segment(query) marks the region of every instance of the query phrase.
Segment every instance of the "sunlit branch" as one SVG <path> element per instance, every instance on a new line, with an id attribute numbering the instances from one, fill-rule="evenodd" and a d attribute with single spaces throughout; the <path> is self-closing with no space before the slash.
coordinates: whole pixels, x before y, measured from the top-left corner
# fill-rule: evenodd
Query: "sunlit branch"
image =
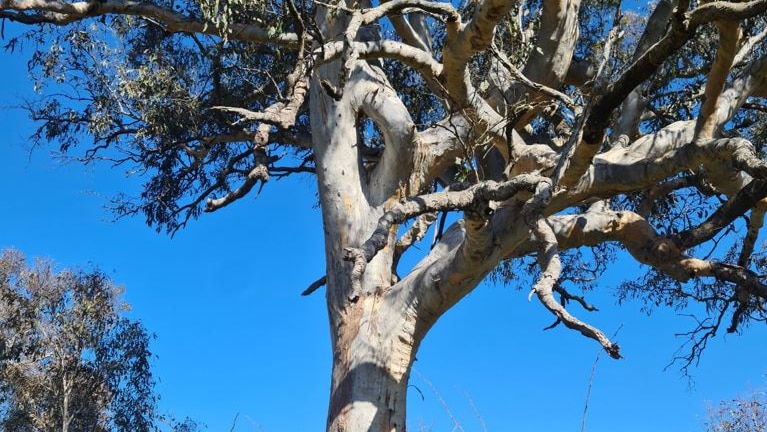
<path id="1" fill-rule="evenodd" d="M 400 258 L 412 245 L 420 241 L 426 234 L 428 230 L 437 219 L 439 214 L 438 212 L 429 212 L 418 216 L 411 226 L 408 229 L 397 241 L 395 245 L 395 249 L 393 261 L 393 266 L 395 270 Z"/>
<path id="2" fill-rule="evenodd" d="M 59 25 L 63 25 L 88 18 L 105 15 L 123 15 L 136 16 L 156 20 L 164 24 L 168 32 L 200 33 L 226 37 L 233 40 L 270 43 L 277 45 L 295 47 L 299 45 L 299 36 L 292 33 L 279 33 L 272 36 L 262 25 L 234 23 L 229 26 L 229 33 L 225 34 L 215 26 L 191 19 L 185 15 L 149 3 L 134 1 L 83 1 L 71 3 L 59 0 L 10 0 L 2 3 L 0 7 L 0 13 L 11 19 L 28 24 L 37 23 L 49 23 Z M 31 16 L 26 14 L 32 12 Z"/>
<path id="3" fill-rule="evenodd" d="M 706 81 L 702 104 L 699 111 L 695 131 L 695 139 L 710 139 L 714 137 L 717 122 L 715 113 L 718 100 L 723 90 L 735 57 L 738 44 L 741 38 L 740 22 L 717 20 L 715 24 L 719 32 L 719 41 L 715 60 L 710 69 Z"/>
<path id="4" fill-rule="evenodd" d="M 540 22 L 534 44 L 522 70 L 522 75 L 537 83 L 556 89 L 560 88 L 568 73 L 579 38 L 579 12 L 581 5 L 581 0 L 550 0 L 541 2 Z M 510 120 L 512 126 L 518 129 L 529 125 L 543 110 L 548 104 L 547 99 L 551 96 L 541 93 L 527 91 L 525 82 L 518 82 L 513 84 L 508 92 L 507 101 L 514 108 L 510 110 L 513 114 Z M 620 9 L 619 3 L 616 9 Z"/>
<path id="5" fill-rule="evenodd" d="M 536 175 L 522 175 L 501 183 L 491 181 L 481 182 L 463 190 L 453 191 L 443 191 L 425 195 L 402 199 L 384 214 L 379 220 L 376 228 L 372 235 L 358 248 L 346 248 L 345 253 L 345 259 L 354 263 L 353 277 L 352 282 L 355 287 L 355 292 L 359 293 L 361 281 L 367 263 L 371 261 L 375 255 L 387 245 L 390 229 L 394 226 L 425 213 L 453 210 L 464 210 L 482 213 L 487 209 L 489 201 L 504 201 L 519 192 L 525 190 L 532 191 L 542 179 Z"/>
<path id="6" fill-rule="evenodd" d="M 670 19 L 673 13 L 674 7 L 672 0 L 660 0 L 656 5 L 652 13 L 647 20 L 647 24 L 641 37 L 638 43 L 632 59 L 636 60 L 663 37 Z M 630 92 L 621 105 L 619 121 L 613 132 L 613 136 L 627 135 L 632 138 L 639 132 L 639 124 L 642 114 L 647 106 L 647 102 L 641 95 L 650 83 L 644 82 Z"/>
<path id="7" fill-rule="evenodd" d="M 762 206 L 758 206 L 752 210 L 748 222 L 747 231 L 738 260 L 738 265 L 742 267 L 748 268 L 751 261 L 751 258 L 759 232 L 764 223 L 765 214 L 765 210 Z"/>
<path id="8" fill-rule="evenodd" d="M 569 328 L 578 331 L 586 337 L 596 340 L 612 358 L 617 359 L 621 358 L 619 346 L 611 342 L 601 331 L 571 315 L 553 296 L 554 288 L 558 282 L 561 272 L 561 262 L 559 258 L 557 238 L 553 230 L 542 215 L 542 210 L 551 202 L 552 186 L 551 181 L 539 183 L 533 196 L 522 209 L 525 220 L 539 244 L 538 261 L 541 268 L 541 273 L 532 290 L 544 306 Z"/>
<path id="9" fill-rule="evenodd" d="M 251 152 L 254 160 L 254 165 L 247 174 L 241 185 L 236 189 L 219 198 L 207 198 L 205 212 L 212 212 L 224 207 L 246 196 L 260 180 L 262 185 L 269 180 L 269 171 L 268 167 L 269 159 L 266 155 L 264 148 L 268 143 L 270 126 L 264 123 L 259 129 L 254 139 L 253 148 Z M 222 178 L 219 183 L 225 180 Z M 228 174 L 225 171 L 224 176 Z"/>
<path id="10" fill-rule="evenodd" d="M 434 2 L 423 0 L 392 0 L 373 8 L 356 10 L 350 9 L 344 9 L 352 15 L 343 34 L 342 66 L 337 90 L 342 92 L 355 62 L 360 58 L 360 54 L 357 50 L 357 44 L 355 44 L 361 26 L 369 25 L 390 14 L 418 11 L 429 13 L 440 17 L 444 15 L 448 21 L 459 21 L 460 16 L 453 6 L 448 3 Z M 326 86 L 332 86 L 326 82 Z M 339 97 L 340 93 L 334 97 Z"/>
<path id="11" fill-rule="evenodd" d="M 379 58 L 392 58 L 400 61 L 404 64 L 411 67 L 421 73 L 425 79 L 433 81 L 437 80 L 443 73 L 443 65 L 437 61 L 427 52 L 400 42 L 388 40 L 383 40 L 379 41 L 353 42 L 352 45 L 354 50 L 358 53 L 359 57 L 364 59 Z M 316 55 L 322 55 L 322 62 L 328 62 L 338 58 L 343 55 L 346 43 L 344 42 L 336 41 L 326 43 L 323 47 L 315 51 Z"/>
<path id="12" fill-rule="evenodd" d="M 696 9 L 689 13 L 689 24 L 692 29 L 702 24 L 717 20 L 739 21 L 763 13 L 767 10 L 767 0 L 754 0 L 756 1 L 742 2 L 717 1 L 700 5 Z"/>
<path id="13" fill-rule="evenodd" d="M 670 28 L 664 37 L 650 48 L 624 71 L 617 80 L 608 86 L 604 93 L 594 102 L 584 129 L 583 138 L 577 145 L 568 170 L 561 183 L 564 187 L 573 185 L 587 169 L 592 159 L 600 148 L 613 112 L 623 101 L 631 91 L 657 71 L 661 64 L 695 35 L 697 28 L 704 23 L 719 19 L 742 19 L 767 10 L 767 0 L 759 0 L 748 3 L 740 4 L 721 2 L 709 3 L 685 14 L 677 12 L 671 20 Z"/>
<path id="14" fill-rule="evenodd" d="M 573 108 L 575 105 L 574 101 L 567 95 L 557 90 L 536 82 L 534 82 L 522 74 L 522 72 L 511 63 L 506 56 L 495 47 L 492 48 L 492 53 L 512 76 L 518 81 L 529 88 L 535 91 L 558 100 L 570 108 Z"/>
<path id="15" fill-rule="evenodd" d="M 608 240 L 620 242 L 636 260 L 650 266 L 680 282 L 685 282 L 695 278 L 709 277 L 736 285 L 738 290 L 763 299 L 767 299 L 767 286 L 761 281 L 761 277 L 747 268 L 714 261 L 695 258 L 685 254 L 678 246 L 675 236 L 661 237 L 646 220 L 637 214 L 629 211 L 598 211 L 572 216 L 552 216 L 547 219 L 555 231 L 559 244 L 565 249 L 597 244 Z"/>
<path id="16" fill-rule="evenodd" d="M 404 15 L 395 14 L 388 16 L 395 30 L 404 43 L 422 50 L 428 52 L 432 51 L 431 35 L 428 26 L 425 21 L 425 14 L 414 13 L 416 14 Z"/>
<path id="17" fill-rule="evenodd" d="M 733 65 L 736 66 L 740 65 L 747 57 L 751 52 L 754 47 L 761 42 L 767 37 L 767 26 L 762 31 L 746 39 L 739 48 L 737 53 L 733 61 Z"/>

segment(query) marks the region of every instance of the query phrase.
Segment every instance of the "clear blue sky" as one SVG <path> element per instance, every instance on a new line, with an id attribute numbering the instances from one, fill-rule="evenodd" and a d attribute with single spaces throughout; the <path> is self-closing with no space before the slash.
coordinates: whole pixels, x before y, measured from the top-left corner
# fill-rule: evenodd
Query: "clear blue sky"
<path id="1" fill-rule="evenodd" d="M 58 165 L 49 156 L 49 148 L 29 153 L 26 139 L 34 128 L 22 111 L 10 108 L 33 95 L 23 55 L 0 53 L 3 71 L 0 83 L 0 185 L 5 197 L 0 205 L 0 248 L 15 247 L 29 256 L 51 257 L 62 267 L 97 265 L 127 288 L 126 298 L 133 306 L 132 315 L 158 336 L 153 345 L 162 409 L 180 417 L 189 416 L 208 425 L 208 431 L 227 432 L 238 412 L 237 432 L 319 431 L 324 427 L 329 386 L 330 350 L 322 290 L 307 298 L 298 294 L 324 273 L 321 221 L 312 178 L 304 177 L 269 183 L 257 200 L 249 198 L 190 224 L 173 239 L 153 231 L 139 217 L 115 222 L 103 207 L 115 192 L 137 192 L 142 179 L 126 177 L 122 169 L 105 166 Z M 408 408 L 410 430 L 452 431 L 451 415 L 468 431 L 482 431 L 479 416 L 491 432 L 531 431 L 550 432 L 579 431 L 592 366 L 599 349 L 595 343 L 563 328 L 542 332 L 553 319 L 537 302 L 527 302 L 526 293 L 488 283 L 483 285 L 440 320 L 424 342 L 415 364 Z M 586 431 L 700 431 L 708 403 L 737 396 L 764 387 L 767 369 L 764 325 L 754 326 L 743 335 L 715 338 L 694 374 L 694 387 L 674 368 L 663 370 L 682 341 L 673 334 L 690 329 L 690 320 L 661 309 L 649 317 L 639 312 L 640 304 L 616 305 L 612 294 L 621 277 L 637 277 L 636 265 L 619 260 L 591 299 L 602 311 L 585 317 L 609 334 L 622 325 L 618 340 L 627 359 L 615 361 L 602 356 L 593 380 Z"/>

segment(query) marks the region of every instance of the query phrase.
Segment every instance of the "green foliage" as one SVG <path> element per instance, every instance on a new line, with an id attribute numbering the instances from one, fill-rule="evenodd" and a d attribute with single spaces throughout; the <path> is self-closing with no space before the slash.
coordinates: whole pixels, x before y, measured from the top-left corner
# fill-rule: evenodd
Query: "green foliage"
<path id="1" fill-rule="evenodd" d="M 211 108 L 215 106 L 236 106 L 259 110 L 280 100 L 280 94 L 285 92 L 284 78 L 295 61 L 295 54 L 277 48 L 224 40 L 212 36 L 171 33 L 157 23 L 126 16 L 79 22 L 63 28 L 52 28 L 29 33 L 8 43 L 15 48 L 34 46 L 29 68 L 41 97 L 27 104 L 27 110 L 40 127 L 32 138 L 36 145 L 55 143 L 66 157 L 88 162 L 107 160 L 123 168 L 127 174 L 145 174 L 143 192 L 138 196 L 118 196 L 114 208 L 118 216 L 142 213 L 150 225 L 173 232 L 202 212 L 206 198 L 223 195 L 239 186 L 253 167 L 251 134 L 247 124 L 237 123 L 238 117 Z M 229 25 L 230 20 L 256 20 L 286 27 L 284 5 L 221 2 L 217 25 Z M 195 17 L 214 13 L 206 5 L 193 3 L 165 4 Z M 302 115 L 294 134 L 304 134 L 308 121 Z M 283 154 L 269 160 L 275 164 Z M 221 146 L 211 143 L 222 139 Z"/>
<path id="2" fill-rule="evenodd" d="M 129 307 L 118 299 L 123 289 L 115 285 L 101 272 L 65 271 L 55 272 L 50 263 L 40 261 L 32 268 L 27 267 L 23 256 L 18 251 L 5 251 L 0 259 L 0 428 L 4 431 L 55 432 L 143 432 L 158 431 L 154 379 L 151 372 L 149 344 L 152 337 L 141 324 L 122 316 Z"/>

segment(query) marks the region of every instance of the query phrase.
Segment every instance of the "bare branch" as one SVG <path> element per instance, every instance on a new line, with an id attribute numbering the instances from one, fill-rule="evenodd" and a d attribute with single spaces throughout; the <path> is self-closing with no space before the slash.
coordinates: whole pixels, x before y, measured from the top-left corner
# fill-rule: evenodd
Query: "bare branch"
<path id="1" fill-rule="evenodd" d="M 748 222 L 746 238 L 744 238 L 742 248 L 738 260 L 738 265 L 745 268 L 749 267 L 751 260 L 751 256 L 754 250 L 755 244 L 760 230 L 764 223 L 765 211 L 764 206 L 758 205 L 756 208 L 752 209 Z"/>
<path id="2" fill-rule="evenodd" d="M 754 0 L 754 1 L 739 3 L 741 2 L 717 1 L 703 4 L 698 7 L 689 14 L 689 27 L 694 28 L 705 23 L 715 21 L 737 21 L 752 17 L 767 11 L 767 0 Z"/>
<path id="3" fill-rule="evenodd" d="M 136 16 L 158 21 L 166 25 L 166 30 L 172 32 L 199 33 L 220 36 L 225 36 L 230 39 L 255 42 L 262 42 L 291 47 L 297 47 L 299 43 L 299 38 L 296 34 L 288 33 L 281 33 L 271 37 L 267 30 L 259 25 L 235 23 L 231 24 L 229 29 L 231 33 L 224 35 L 220 29 L 202 22 L 193 20 L 186 16 L 177 12 L 159 7 L 153 4 L 129 0 L 123 1 L 83 1 L 71 3 L 59 0 L 6 0 L 0 7 L 0 13 L 4 13 L 7 17 L 23 23 L 49 23 L 59 25 L 63 25 L 88 18 L 110 14 Z M 28 11 L 33 11 L 33 15 L 27 15 Z"/>
<path id="4" fill-rule="evenodd" d="M 652 135 L 648 135 L 637 140 L 626 148 L 617 147 L 596 156 L 594 161 L 576 187 L 568 191 L 559 191 L 555 197 L 552 209 L 560 210 L 568 206 L 568 202 L 576 202 L 589 197 L 606 197 L 618 192 L 636 191 L 686 170 L 695 170 L 704 164 L 708 176 L 717 188 L 731 196 L 735 195 L 753 178 L 767 178 L 767 165 L 757 157 L 750 142 L 741 138 L 726 138 L 701 142 L 693 142 L 694 121 L 675 123 Z M 733 180 L 733 174 L 739 178 L 738 182 Z"/>
<path id="5" fill-rule="evenodd" d="M 720 231 L 737 218 L 755 206 L 758 202 L 767 197 L 767 180 L 753 180 L 749 185 L 745 187 L 734 197 L 729 200 L 719 208 L 705 221 L 698 226 L 682 232 L 671 237 L 672 241 L 682 250 L 698 245 L 712 238 Z"/>
<path id="6" fill-rule="evenodd" d="M 303 296 L 307 296 L 311 294 L 323 286 L 327 283 L 327 276 L 323 276 L 308 286 L 301 294 Z"/>
<path id="7" fill-rule="evenodd" d="M 654 73 L 665 60 L 693 37 L 698 27 L 704 23 L 716 20 L 730 20 L 747 18 L 767 10 L 767 0 L 758 0 L 747 3 L 714 2 L 703 5 L 685 15 L 678 11 L 671 21 L 671 28 L 662 39 L 655 44 L 629 66 L 616 81 L 608 86 L 605 92 L 593 105 L 584 129 L 583 139 L 576 147 L 563 187 L 574 184 L 586 170 L 601 145 L 613 111 L 626 97 L 632 90 Z"/>
<path id="8" fill-rule="evenodd" d="M 486 49 L 490 47 L 497 22 L 510 11 L 515 2 L 500 0 L 484 0 L 479 2 L 470 22 L 466 24 L 461 23 L 460 16 L 450 19 L 446 24 L 446 37 L 443 52 L 443 61 L 446 73 L 445 82 L 447 92 L 460 109 L 469 104 L 469 98 L 472 94 L 472 87 L 468 79 L 466 67 L 468 61 L 475 53 Z"/>
<path id="9" fill-rule="evenodd" d="M 601 331 L 571 315 L 560 303 L 555 300 L 552 293 L 561 273 L 561 264 L 558 254 L 558 245 L 556 235 L 541 214 L 542 210 L 551 200 L 551 190 L 552 186 L 550 182 L 541 182 L 537 185 L 535 195 L 523 206 L 523 213 L 526 221 L 540 245 L 538 255 L 538 259 L 541 269 L 541 273 L 532 290 L 544 306 L 569 328 L 578 331 L 585 336 L 598 341 L 611 357 L 617 359 L 621 358 L 619 346 L 611 342 Z"/>
<path id="10" fill-rule="evenodd" d="M 661 0 L 657 4 L 651 15 L 647 20 L 647 25 L 638 43 L 638 44 L 632 60 L 636 60 L 663 37 L 674 9 L 675 0 Z M 632 138 L 638 134 L 639 130 L 639 121 L 647 103 L 643 98 L 642 94 L 649 84 L 646 82 L 641 84 L 631 91 L 622 103 L 620 111 L 620 118 L 613 134 L 614 138 L 621 135 L 626 135 Z"/>
<path id="11" fill-rule="evenodd" d="M 259 180 L 264 184 L 269 180 L 268 161 L 264 148 L 268 144 L 270 126 L 266 124 L 260 126 L 255 138 L 252 153 L 254 161 L 254 165 L 246 177 L 241 186 L 220 198 L 215 199 L 207 198 L 205 212 L 212 212 L 224 207 L 244 197 L 249 193 Z M 228 175 L 228 169 L 222 172 L 223 177 Z M 225 179 L 221 178 L 218 183 L 222 183 Z"/>
<path id="12" fill-rule="evenodd" d="M 575 105 L 574 101 L 567 95 L 559 91 L 542 84 L 534 82 L 522 74 L 522 72 L 512 64 L 509 61 L 504 54 L 499 51 L 496 47 L 493 47 L 491 51 L 494 56 L 498 59 L 507 71 L 509 71 L 514 78 L 524 85 L 535 91 L 556 99 L 560 101 L 572 109 Z"/>
<path id="13" fill-rule="evenodd" d="M 570 68 L 574 52 L 579 36 L 579 25 L 578 20 L 581 1 L 577 0 L 542 1 L 541 20 L 536 42 L 524 67 L 522 74 L 534 81 L 551 88 L 560 88 Z M 516 113 L 513 122 L 514 127 L 519 128 L 528 124 L 541 112 L 543 107 L 541 103 L 547 94 L 530 94 L 521 87 L 526 85 L 523 81 L 512 86 L 508 99 L 511 104 L 516 105 L 523 102 L 525 107 L 520 113 Z"/>
<path id="14" fill-rule="evenodd" d="M 220 198 L 207 200 L 205 211 L 208 212 L 212 212 L 224 207 L 243 197 L 249 193 L 259 180 L 265 183 L 269 178 L 268 169 L 263 165 L 256 165 L 249 173 L 240 187 Z"/>
<path id="15" fill-rule="evenodd" d="M 389 17 L 397 33 L 404 42 L 409 45 L 417 48 L 426 52 L 431 52 L 431 36 L 424 22 L 424 14 L 416 13 L 408 16 L 400 15 L 392 15 Z"/>
<path id="16" fill-rule="evenodd" d="M 458 12 L 449 3 L 435 2 L 424 0 L 392 0 L 370 9 L 356 10 L 348 10 L 352 15 L 343 34 L 344 40 L 344 48 L 342 58 L 342 67 L 337 88 L 342 92 L 353 67 L 360 55 L 356 48 L 355 42 L 359 31 L 362 26 L 371 24 L 388 15 L 403 12 L 407 9 L 413 9 L 440 16 L 446 15 L 448 21 L 455 21 L 460 19 Z"/>
<path id="17" fill-rule="evenodd" d="M 409 46 L 399 42 L 388 40 L 383 40 L 379 41 L 355 42 L 351 44 L 354 49 L 362 59 L 378 58 L 392 58 L 400 61 L 421 73 L 426 80 L 436 82 L 443 73 L 443 68 L 442 64 L 438 62 L 427 52 L 414 47 Z M 322 48 L 315 51 L 315 55 L 319 56 L 321 53 L 323 62 L 328 62 L 338 58 L 343 54 L 346 42 L 335 41 L 326 43 Z"/>
<path id="18" fill-rule="evenodd" d="M 553 290 L 559 294 L 563 302 L 566 303 L 570 301 L 575 301 L 580 304 L 582 308 L 590 312 L 594 312 L 599 310 L 597 307 L 587 302 L 583 296 L 574 295 L 567 291 L 561 284 L 558 284 L 553 287 Z"/>
<path id="19" fill-rule="evenodd" d="M 733 284 L 744 293 L 763 299 L 767 299 L 767 285 L 761 281 L 762 277 L 747 269 L 739 266 L 691 257 L 683 253 L 672 237 L 661 237 L 644 218 L 635 213 L 626 211 L 615 212 L 609 211 L 597 211 L 574 216 L 555 216 L 547 218 L 556 233 L 560 246 L 569 248 L 600 243 L 607 239 L 621 242 L 628 251 L 637 261 L 651 266 L 680 282 L 685 282 L 693 278 L 710 277 Z"/>
<path id="20" fill-rule="evenodd" d="M 695 139 L 711 139 L 715 136 L 716 117 L 715 113 L 718 100 L 724 88 L 727 77 L 734 61 L 738 44 L 741 38 L 741 30 L 739 22 L 718 20 L 715 23 L 719 31 L 719 41 L 716 58 L 708 74 L 703 97 L 703 102 L 699 112 L 695 130 Z"/>
<path id="21" fill-rule="evenodd" d="M 466 210 L 481 214 L 490 209 L 488 205 L 490 201 L 503 201 L 524 190 L 532 191 L 543 178 L 536 175 L 528 175 L 519 176 L 504 182 L 488 181 L 476 184 L 466 189 L 457 191 L 445 191 L 403 199 L 397 203 L 380 218 L 373 234 L 358 248 L 346 248 L 345 253 L 345 260 L 354 262 L 353 278 L 354 292 L 359 292 L 362 277 L 366 264 L 372 260 L 375 255 L 387 245 L 390 231 L 392 227 L 409 219 L 425 213 L 452 210 Z"/>
<path id="22" fill-rule="evenodd" d="M 438 212 L 429 212 L 418 216 L 415 221 L 396 243 L 393 261 L 395 268 L 401 256 L 414 244 L 421 240 L 426 234 L 429 228 L 438 218 Z"/>
<path id="23" fill-rule="evenodd" d="M 746 39 L 738 50 L 738 51 L 733 61 L 734 66 L 740 65 L 747 57 L 751 52 L 753 48 L 767 37 L 767 26 L 758 33 Z"/>

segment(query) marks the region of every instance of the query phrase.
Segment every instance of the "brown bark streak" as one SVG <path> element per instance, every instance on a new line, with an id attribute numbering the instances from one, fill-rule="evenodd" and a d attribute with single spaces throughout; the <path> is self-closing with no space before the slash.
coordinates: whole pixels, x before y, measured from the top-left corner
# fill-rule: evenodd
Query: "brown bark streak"
<path id="1" fill-rule="evenodd" d="M 294 33 L 272 34 L 259 26 L 231 22 L 229 38 L 297 49 L 294 71 L 274 84 L 286 93 L 256 112 L 240 107 L 216 107 L 259 124 L 246 135 L 256 138 L 252 154 L 258 160 L 240 187 L 208 203 L 212 211 L 247 195 L 258 181 L 267 181 L 270 167 L 263 149 L 274 128 L 307 130 L 303 117 L 308 99 L 312 156 L 315 164 L 325 237 L 326 277 L 312 285 L 307 293 L 325 283 L 334 364 L 326 430 L 334 432 L 404 432 L 407 385 L 416 350 L 435 321 L 477 286 L 503 260 L 539 252 L 542 275 L 533 288 L 544 306 L 566 325 L 597 341 L 615 358 L 619 350 L 602 332 L 571 315 L 554 297 L 561 268 L 557 250 L 617 241 L 636 259 L 680 281 L 706 276 L 733 283 L 749 295 L 767 298 L 767 287 L 747 267 L 767 205 L 767 166 L 743 138 L 715 139 L 716 130 L 730 120 L 748 96 L 767 94 L 767 55 L 743 68 L 745 74 L 724 91 L 724 84 L 735 60 L 739 36 L 737 20 L 767 10 L 767 0 L 744 3 L 713 2 L 686 13 L 687 1 L 674 13 L 670 1 L 662 1 L 656 11 L 661 23 L 648 28 L 631 65 L 593 101 L 586 113 L 579 113 L 571 98 L 558 90 L 574 67 L 571 57 L 578 42 L 578 0 L 543 0 L 539 35 L 523 74 L 500 55 L 496 55 L 510 73 L 494 84 L 506 103 L 544 102 L 555 97 L 572 108 L 576 118 L 567 124 L 572 140 L 565 156 L 558 146 L 525 142 L 512 127 L 507 129 L 503 103 L 489 104 L 475 85 L 484 78 L 469 74 L 472 58 L 491 46 L 497 26 L 516 2 L 504 0 L 479 0 L 468 24 L 449 3 L 420 0 L 394 0 L 376 5 L 363 1 L 314 4 L 315 21 Z M 645 105 L 637 87 L 648 80 L 668 58 L 693 37 L 700 24 L 717 20 L 721 38 L 716 62 L 711 69 L 698 121 L 682 121 L 599 154 L 607 129 L 638 136 L 637 125 Z M 591 209 L 580 215 L 557 215 L 559 211 L 623 193 L 651 189 L 640 213 L 649 214 L 655 198 L 690 183 L 674 176 L 703 167 L 710 182 L 730 199 L 701 224 L 674 236 L 660 236 L 640 214 Z M 0 16 L 23 22 L 68 23 L 105 14 L 138 16 L 159 22 L 166 30 L 224 36 L 214 27 L 152 4 L 127 1 L 4 0 Z M 394 58 L 419 72 L 447 115 L 439 122 L 428 116 L 434 127 L 419 131 L 403 98 L 391 85 L 380 62 L 364 60 Z M 687 249 L 707 241 L 756 206 L 737 266 L 686 256 Z M 464 218 L 449 228 L 418 265 L 400 281 L 393 280 L 394 267 L 403 250 L 422 236 L 437 212 L 463 210 Z M 473 183 L 427 195 L 424 190 L 437 178 L 452 180 L 457 157 L 465 158 L 471 150 L 470 162 L 496 181 L 473 178 Z M 363 152 L 361 116 L 371 119 L 382 133 L 384 147 L 373 159 Z M 445 21 L 442 62 L 435 60 L 423 18 L 425 12 Z M 405 42 L 385 40 L 374 26 L 388 16 Z M 400 223 L 427 213 L 398 246 L 394 244 Z M 540 112 L 538 108 L 516 110 L 516 128 L 530 123 Z M 204 161 L 212 141 L 198 151 L 187 145 L 187 155 Z M 551 196 L 553 168 L 564 189 Z M 616 126 L 612 114 L 619 105 L 626 117 Z M 292 5 L 297 24 L 307 18 Z M 563 136 L 546 140 L 566 139 L 568 131 L 547 129 Z"/>

